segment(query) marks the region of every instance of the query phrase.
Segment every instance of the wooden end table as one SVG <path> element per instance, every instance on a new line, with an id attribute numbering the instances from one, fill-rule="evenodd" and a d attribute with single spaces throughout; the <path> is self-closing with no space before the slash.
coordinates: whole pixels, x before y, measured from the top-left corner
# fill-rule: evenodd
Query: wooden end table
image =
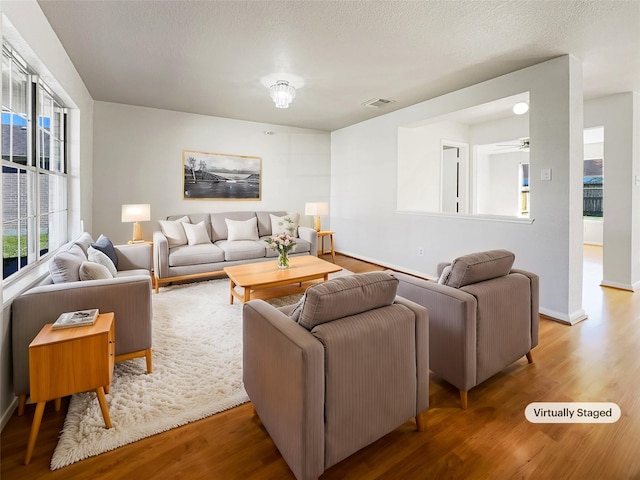
<path id="1" fill-rule="evenodd" d="M 71 394 L 93 390 L 97 393 L 99 403 L 107 429 L 112 427 L 105 395 L 108 391 L 112 378 L 115 356 L 115 336 L 114 313 L 99 314 L 94 325 L 52 330 L 52 324 L 45 325 L 29 346 L 30 399 L 37 404 L 31 429 L 24 463 L 29 465 L 37 437 L 46 402 L 51 399 L 56 399 L 56 411 L 60 406 L 60 398 Z"/>
<path id="2" fill-rule="evenodd" d="M 318 231 L 317 234 L 319 246 L 319 254 L 323 255 L 326 253 L 331 253 L 333 263 L 335 263 L 334 235 L 337 232 L 333 231 Z M 324 239 L 327 235 L 330 239 L 330 250 L 325 252 L 324 245 Z"/>

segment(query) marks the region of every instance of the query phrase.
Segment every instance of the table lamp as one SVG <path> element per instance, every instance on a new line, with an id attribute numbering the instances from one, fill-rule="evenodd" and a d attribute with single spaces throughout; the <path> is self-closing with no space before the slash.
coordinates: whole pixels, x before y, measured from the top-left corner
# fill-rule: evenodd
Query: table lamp
<path id="1" fill-rule="evenodd" d="M 133 229 L 133 243 L 139 243 L 144 241 L 142 229 L 139 222 L 144 221 L 150 221 L 150 204 L 129 204 L 127 205 L 122 205 L 121 222 L 134 222 Z"/>
<path id="2" fill-rule="evenodd" d="M 321 230 L 321 222 L 320 215 L 329 215 L 329 208 L 327 202 L 315 202 L 311 203 L 305 203 L 305 215 L 314 215 L 314 228 L 317 232 Z"/>

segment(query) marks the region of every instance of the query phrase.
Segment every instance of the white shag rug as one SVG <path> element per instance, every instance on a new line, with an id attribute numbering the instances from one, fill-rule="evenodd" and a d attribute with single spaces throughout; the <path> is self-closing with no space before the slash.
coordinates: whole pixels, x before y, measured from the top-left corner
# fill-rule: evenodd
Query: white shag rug
<path id="1" fill-rule="evenodd" d="M 242 306 L 237 302 L 229 304 L 229 280 L 225 279 L 162 288 L 159 294 L 153 294 L 153 374 L 147 375 L 144 357 L 116 364 L 110 391 L 106 396 L 113 428 L 107 430 L 94 392 L 73 395 L 60 437 L 49 467 L 54 470 L 156 434 L 212 415 L 249 401 L 242 383 Z M 276 300 L 271 303 L 284 305 L 295 302 L 296 296 Z"/>

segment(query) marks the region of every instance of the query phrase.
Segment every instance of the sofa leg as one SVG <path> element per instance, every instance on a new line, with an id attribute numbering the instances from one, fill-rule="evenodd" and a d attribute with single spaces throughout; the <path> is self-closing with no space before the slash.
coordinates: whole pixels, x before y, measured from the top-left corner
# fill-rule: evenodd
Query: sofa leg
<path id="1" fill-rule="evenodd" d="M 23 394 L 18 396 L 18 410 L 17 415 L 21 417 L 24 413 L 26 404 L 26 394 Z"/>
<path id="2" fill-rule="evenodd" d="M 530 350 L 527 354 L 526 352 L 526 357 L 529 364 L 532 364 L 533 362 L 532 354 Z"/>
<path id="3" fill-rule="evenodd" d="M 424 432 L 427 430 L 426 419 L 426 411 L 423 411 L 418 414 L 415 418 L 417 429 L 420 432 Z"/>
<path id="4" fill-rule="evenodd" d="M 466 391 L 460 390 L 460 397 L 462 409 L 467 409 L 468 403 L 468 392 Z"/>

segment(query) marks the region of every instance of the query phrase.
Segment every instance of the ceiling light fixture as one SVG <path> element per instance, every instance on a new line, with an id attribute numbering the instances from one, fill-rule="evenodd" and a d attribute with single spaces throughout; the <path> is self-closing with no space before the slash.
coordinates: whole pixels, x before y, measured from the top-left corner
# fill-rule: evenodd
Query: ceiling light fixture
<path id="1" fill-rule="evenodd" d="M 270 86 L 270 95 L 273 100 L 275 104 L 276 108 L 288 108 L 290 104 L 295 97 L 295 88 L 288 83 L 290 82 L 283 80 L 278 80 L 276 83 Z"/>
<path id="2" fill-rule="evenodd" d="M 525 102 L 518 102 L 520 103 L 516 103 L 513 107 L 513 113 L 517 115 L 522 115 L 528 112 L 529 108 L 528 104 Z"/>

